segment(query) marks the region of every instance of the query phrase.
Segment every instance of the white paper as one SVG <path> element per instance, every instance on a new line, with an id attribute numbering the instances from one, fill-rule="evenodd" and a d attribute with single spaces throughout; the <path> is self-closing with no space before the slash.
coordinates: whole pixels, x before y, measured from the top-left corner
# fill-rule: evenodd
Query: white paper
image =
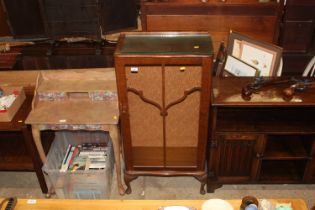
<path id="1" fill-rule="evenodd" d="M 232 74 L 236 76 L 245 76 L 252 77 L 256 75 L 256 69 L 246 64 L 235 58 L 231 56 L 228 56 L 227 59 L 224 69 Z"/>

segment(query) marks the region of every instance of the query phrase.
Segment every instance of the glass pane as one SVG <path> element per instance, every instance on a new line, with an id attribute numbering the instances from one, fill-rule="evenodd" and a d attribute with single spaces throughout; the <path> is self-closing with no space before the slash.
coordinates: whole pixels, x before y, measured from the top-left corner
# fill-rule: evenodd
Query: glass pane
<path id="1" fill-rule="evenodd" d="M 120 52 L 123 54 L 199 54 L 197 55 L 204 54 L 208 55 L 213 53 L 212 42 L 210 36 L 206 34 L 180 33 L 156 33 L 152 34 L 126 34 L 124 41 L 124 45 Z"/>
<path id="2" fill-rule="evenodd" d="M 128 93 L 127 92 L 129 113 L 130 127 L 132 151 L 132 159 L 134 167 L 163 167 L 164 163 L 163 138 L 163 119 L 160 114 L 160 110 L 155 105 L 162 106 L 162 89 L 161 85 L 162 81 L 162 70 L 160 66 L 127 66 L 125 69 L 126 73 Z"/>
<path id="3" fill-rule="evenodd" d="M 165 66 L 165 106 L 168 107 L 165 122 L 166 150 L 166 167 L 184 167 L 191 168 L 197 166 L 197 155 L 199 136 L 200 95 L 202 66 Z"/>

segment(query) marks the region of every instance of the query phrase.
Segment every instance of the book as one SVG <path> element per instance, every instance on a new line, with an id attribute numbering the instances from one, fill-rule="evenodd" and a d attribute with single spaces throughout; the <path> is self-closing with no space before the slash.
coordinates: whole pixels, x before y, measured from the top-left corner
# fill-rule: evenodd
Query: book
<path id="1" fill-rule="evenodd" d="M 72 149 L 72 145 L 69 144 L 66 151 L 64 158 L 62 162 L 61 169 L 60 167 L 60 172 L 65 172 L 67 171 L 69 162 L 72 155 L 71 151 L 72 152 L 73 152 Z"/>
<path id="2" fill-rule="evenodd" d="M 79 151 L 79 150 L 77 146 L 71 146 L 74 147 L 73 152 L 70 159 L 68 166 L 68 168 L 72 165 L 74 160 L 77 155 L 78 157 Z"/>
<path id="3" fill-rule="evenodd" d="M 74 172 L 78 170 L 100 169 L 104 169 L 106 166 L 107 157 L 108 153 L 108 149 L 107 144 L 103 143 L 86 143 L 74 146 L 69 144 L 61 166 L 60 172 L 64 172 L 68 171 L 70 172 Z"/>
<path id="4" fill-rule="evenodd" d="M 73 172 L 77 171 L 78 170 L 88 170 L 88 168 L 86 166 L 87 161 L 88 157 L 84 156 L 75 156 L 71 165 L 69 165 L 68 171 Z"/>

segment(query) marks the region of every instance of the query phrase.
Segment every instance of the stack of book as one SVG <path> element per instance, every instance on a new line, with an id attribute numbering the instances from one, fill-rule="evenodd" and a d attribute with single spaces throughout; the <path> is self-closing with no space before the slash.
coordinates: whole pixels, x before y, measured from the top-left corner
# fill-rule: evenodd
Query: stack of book
<path id="1" fill-rule="evenodd" d="M 108 155 L 109 149 L 106 143 L 84 143 L 84 144 L 76 145 L 68 145 L 66 153 L 63 159 L 63 161 L 61 165 L 60 172 L 74 172 L 78 170 L 83 170 L 85 171 L 90 170 L 94 170 L 105 169 L 106 167 L 106 163 L 108 160 Z"/>

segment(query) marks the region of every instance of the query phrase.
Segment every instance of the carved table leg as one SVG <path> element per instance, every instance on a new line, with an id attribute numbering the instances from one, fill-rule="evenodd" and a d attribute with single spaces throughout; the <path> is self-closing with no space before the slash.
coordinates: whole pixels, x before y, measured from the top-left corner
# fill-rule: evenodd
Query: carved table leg
<path id="1" fill-rule="evenodd" d="M 122 184 L 121 175 L 121 171 L 120 154 L 120 147 L 121 149 L 120 143 L 119 134 L 117 125 L 111 125 L 109 130 L 109 134 L 112 140 L 114 151 L 115 161 L 115 165 L 117 177 L 117 181 L 118 189 L 120 195 L 124 195 L 125 191 L 124 187 Z"/>
<path id="2" fill-rule="evenodd" d="M 130 194 L 132 192 L 130 184 L 131 181 L 137 179 L 138 177 L 139 176 L 129 174 L 125 172 L 124 176 L 124 180 L 127 187 L 127 188 L 125 192 L 126 194 Z"/>
<path id="3" fill-rule="evenodd" d="M 32 125 L 32 131 L 34 142 L 36 146 L 38 153 L 43 163 L 45 163 L 46 159 L 46 156 L 41 142 L 40 131 L 39 127 L 36 125 Z"/>
<path id="4" fill-rule="evenodd" d="M 206 184 L 207 180 L 207 175 L 205 172 L 204 174 L 196 176 L 194 176 L 197 180 L 201 182 L 200 193 L 201 194 L 203 195 L 207 193 L 206 192 L 204 188 Z"/>
<path id="5" fill-rule="evenodd" d="M 32 135 L 30 131 L 26 125 L 25 124 L 22 128 L 22 129 L 27 150 L 33 161 L 34 169 L 40 185 L 42 192 L 47 195 L 48 194 L 48 190 L 47 185 L 45 181 L 44 175 L 41 169 L 41 168 L 43 164 L 40 158 L 36 149 Z"/>

